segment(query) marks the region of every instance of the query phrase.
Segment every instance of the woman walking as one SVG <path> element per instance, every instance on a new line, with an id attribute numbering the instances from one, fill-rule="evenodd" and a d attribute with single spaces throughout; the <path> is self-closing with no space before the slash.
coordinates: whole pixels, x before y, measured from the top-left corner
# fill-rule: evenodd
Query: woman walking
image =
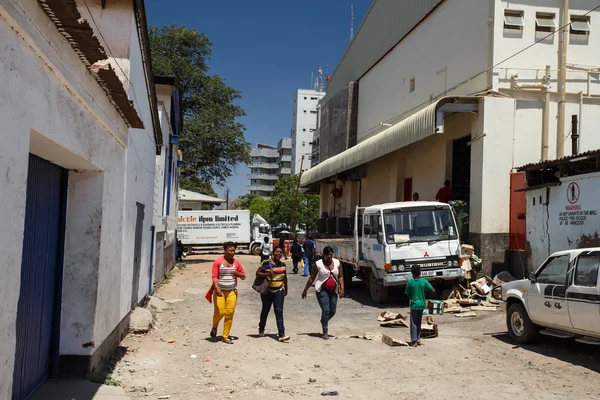
<path id="1" fill-rule="evenodd" d="M 293 274 L 297 274 L 299 270 L 298 265 L 303 256 L 303 252 L 302 247 L 298 242 L 297 238 L 293 238 L 293 243 L 290 250 L 292 256 L 293 266 Z"/>
<path id="2" fill-rule="evenodd" d="M 338 297 L 344 297 L 344 286 L 343 269 L 339 260 L 333 258 L 333 250 L 329 245 L 323 249 L 323 259 L 316 262 L 301 297 L 306 299 L 308 288 L 314 283 L 317 299 L 322 311 L 321 318 L 323 337 L 324 341 L 329 339 L 328 328 L 329 320 L 336 314 Z"/>
<path id="3" fill-rule="evenodd" d="M 224 323 L 222 339 L 223 343 L 232 344 L 230 333 L 237 300 L 237 279 L 246 280 L 246 274 L 241 264 L 234 258 L 237 244 L 229 242 L 224 244 L 224 256 L 220 257 L 214 262 L 212 270 L 212 278 L 213 286 L 207 295 L 207 299 L 211 300 L 211 294 L 214 305 L 214 311 L 212 327 L 210 334 L 211 337 L 216 337 L 219 323 L 224 317 Z"/>
<path id="4" fill-rule="evenodd" d="M 288 293 L 288 285 L 286 269 L 286 265 L 281 260 L 283 253 L 283 247 L 276 247 L 271 258 L 264 261 L 257 271 L 255 276 L 259 277 L 269 279 L 269 288 L 267 294 L 261 295 L 262 307 L 259 324 L 259 335 L 264 336 L 267 318 L 272 306 L 274 310 L 278 332 L 278 338 L 279 342 L 285 342 L 289 341 L 290 337 L 285 335 L 285 331 L 283 315 L 284 298 Z"/>

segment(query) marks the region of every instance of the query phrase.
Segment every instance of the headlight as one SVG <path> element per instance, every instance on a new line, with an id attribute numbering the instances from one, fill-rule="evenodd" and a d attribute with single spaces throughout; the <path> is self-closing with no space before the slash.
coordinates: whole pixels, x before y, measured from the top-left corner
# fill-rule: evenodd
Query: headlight
<path id="1" fill-rule="evenodd" d="M 453 265 L 453 263 L 450 259 L 448 262 L 447 260 L 447 265 L 448 267 L 452 267 Z"/>
<path id="2" fill-rule="evenodd" d="M 401 265 L 396 266 L 398 267 L 398 271 L 405 271 L 405 266 L 401 264 Z"/>
<path id="3" fill-rule="evenodd" d="M 453 262 L 453 266 L 458 267 L 459 265 L 459 264 L 458 260 L 454 260 Z"/>
<path id="4" fill-rule="evenodd" d="M 393 271 L 394 272 L 398 272 L 399 270 L 398 265 L 393 265 L 392 269 Z"/>

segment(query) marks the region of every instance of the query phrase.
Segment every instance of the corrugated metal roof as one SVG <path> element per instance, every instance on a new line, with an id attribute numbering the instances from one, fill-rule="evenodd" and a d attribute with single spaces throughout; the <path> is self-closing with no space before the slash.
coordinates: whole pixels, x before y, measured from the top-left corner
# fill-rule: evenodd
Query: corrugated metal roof
<path id="1" fill-rule="evenodd" d="M 545 162 L 527 164 L 521 167 L 517 168 L 517 171 L 521 171 L 536 170 L 554 167 L 559 165 L 576 161 L 579 159 L 590 158 L 600 156 L 600 149 L 596 150 L 589 151 L 575 155 L 567 156 L 559 159 L 544 161 Z"/>
<path id="2" fill-rule="evenodd" d="M 200 202 L 213 203 L 217 204 L 224 203 L 226 200 L 221 199 L 210 196 L 203 194 L 182 189 L 179 189 L 179 201 L 196 201 Z"/>
<path id="3" fill-rule="evenodd" d="M 413 29 L 436 7 L 445 0 L 375 0 L 364 19 L 355 36 L 335 70 L 328 85 L 323 103 L 327 101 L 346 86 L 350 82 L 358 80 L 384 56 Z"/>

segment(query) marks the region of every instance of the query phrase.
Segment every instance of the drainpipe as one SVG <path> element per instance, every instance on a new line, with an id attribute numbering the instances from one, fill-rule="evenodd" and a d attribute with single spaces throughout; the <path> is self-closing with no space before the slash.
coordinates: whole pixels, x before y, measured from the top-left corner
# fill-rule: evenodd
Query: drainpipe
<path id="1" fill-rule="evenodd" d="M 548 161 L 549 145 L 549 129 L 550 107 L 550 67 L 548 64 L 546 67 L 546 74 L 544 80 L 544 105 L 542 119 L 542 161 Z"/>
<path id="2" fill-rule="evenodd" d="M 578 154 L 578 141 L 579 137 L 578 130 L 578 119 L 577 115 L 572 115 L 572 132 L 571 136 L 572 140 L 572 155 L 575 156 Z"/>
<path id="3" fill-rule="evenodd" d="M 560 101 L 558 105 L 558 121 L 556 145 L 557 145 L 556 159 L 564 157 L 565 120 L 566 90 L 567 45 L 570 22 L 569 11 L 569 0 L 564 0 L 562 29 L 560 37 L 561 41 L 559 49 L 559 60 L 560 74 L 559 85 Z"/>
<path id="4" fill-rule="evenodd" d="M 579 110 L 578 114 L 579 124 L 579 133 L 580 131 L 581 133 L 583 124 L 582 123 L 582 115 L 583 103 L 583 99 L 584 95 L 582 91 L 578 94 L 580 95 L 579 102 Z"/>

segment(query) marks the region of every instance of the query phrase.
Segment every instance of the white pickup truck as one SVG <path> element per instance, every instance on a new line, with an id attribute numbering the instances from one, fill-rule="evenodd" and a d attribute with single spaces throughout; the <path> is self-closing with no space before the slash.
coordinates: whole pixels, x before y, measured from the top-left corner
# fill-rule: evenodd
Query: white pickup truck
<path id="1" fill-rule="evenodd" d="M 511 339 L 521 344 L 533 341 L 538 333 L 561 338 L 573 338 L 581 343 L 600 345 L 600 289 L 598 278 L 600 263 L 600 248 L 590 248 L 558 252 L 551 255 L 529 278 L 508 283 L 501 286 L 503 304 L 507 311 L 507 327 Z"/>
<path id="2" fill-rule="evenodd" d="M 410 270 L 412 265 L 419 264 L 422 270 L 422 276 L 428 280 L 446 282 L 450 287 L 465 275 L 461 267 L 459 236 L 452 208 L 447 204 L 436 202 L 398 202 L 356 208 L 354 226 L 354 237 L 315 238 L 316 252 L 320 256 L 325 246 L 331 246 L 334 251 L 334 256 L 340 260 L 344 268 L 344 278 L 351 281 L 353 274 L 363 278 L 375 303 L 386 303 L 388 296 L 388 287 L 403 286 L 412 278 Z"/>

